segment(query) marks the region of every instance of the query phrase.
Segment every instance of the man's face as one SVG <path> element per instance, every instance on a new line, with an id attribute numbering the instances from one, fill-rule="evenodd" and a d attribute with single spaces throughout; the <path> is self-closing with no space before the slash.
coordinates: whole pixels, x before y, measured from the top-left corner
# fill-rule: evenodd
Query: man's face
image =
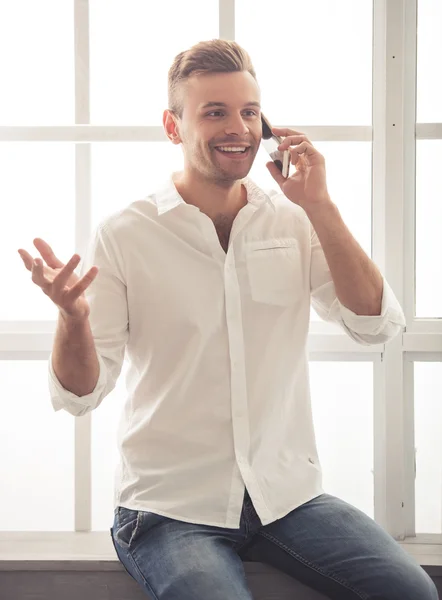
<path id="1" fill-rule="evenodd" d="M 245 177 L 250 170 L 259 147 L 262 133 L 260 106 L 260 91 L 255 79 L 247 72 L 235 72 L 195 76 L 191 77 L 183 86 L 182 95 L 183 113 L 178 125 L 179 136 L 183 145 L 186 167 L 208 179 L 224 185 Z"/>

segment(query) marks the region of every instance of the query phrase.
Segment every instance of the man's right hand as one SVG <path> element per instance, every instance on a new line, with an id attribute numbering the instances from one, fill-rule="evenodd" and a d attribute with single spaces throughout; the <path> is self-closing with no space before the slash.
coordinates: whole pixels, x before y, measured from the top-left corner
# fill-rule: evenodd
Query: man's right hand
<path id="1" fill-rule="evenodd" d="M 67 264 L 65 265 L 57 258 L 49 245 L 42 239 L 36 238 L 33 242 L 46 264 L 39 258 L 34 259 L 26 250 L 20 249 L 18 251 L 26 267 L 32 274 L 32 281 L 42 289 L 58 307 L 63 316 L 75 320 L 83 320 L 88 318 L 90 311 L 89 305 L 83 293 L 95 278 L 98 272 L 98 268 L 94 266 L 80 279 L 74 272 L 81 259 L 78 254 L 74 254 Z"/>

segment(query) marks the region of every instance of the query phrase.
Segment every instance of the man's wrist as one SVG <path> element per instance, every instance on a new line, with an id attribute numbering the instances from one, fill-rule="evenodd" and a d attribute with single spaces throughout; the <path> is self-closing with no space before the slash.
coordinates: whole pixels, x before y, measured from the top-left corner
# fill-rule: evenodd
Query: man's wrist
<path id="1" fill-rule="evenodd" d="M 89 316 L 85 315 L 80 317 L 76 317 L 69 315 L 61 310 L 59 310 L 59 319 L 67 329 L 75 329 L 83 326 L 87 323 Z"/>
<path id="2" fill-rule="evenodd" d="M 318 219 L 325 219 L 330 216 L 334 215 L 339 212 L 337 205 L 328 197 L 322 201 L 318 201 L 307 206 L 304 209 L 307 215 L 312 222 Z"/>

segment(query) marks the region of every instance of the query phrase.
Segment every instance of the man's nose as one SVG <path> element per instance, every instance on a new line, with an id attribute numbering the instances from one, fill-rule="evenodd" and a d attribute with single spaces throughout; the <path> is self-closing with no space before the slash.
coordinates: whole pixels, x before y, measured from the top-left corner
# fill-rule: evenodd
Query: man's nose
<path id="1" fill-rule="evenodd" d="M 241 136 L 246 134 L 250 131 L 247 125 L 243 120 L 242 116 L 232 116 L 226 124 L 226 134 L 235 135 Z"/>

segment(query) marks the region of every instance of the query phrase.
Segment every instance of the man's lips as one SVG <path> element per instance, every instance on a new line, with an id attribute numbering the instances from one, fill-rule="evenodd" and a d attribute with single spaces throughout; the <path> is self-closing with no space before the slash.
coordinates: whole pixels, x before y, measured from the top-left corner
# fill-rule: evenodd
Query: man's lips
<path id="1" fill-rule="evenodd" d="M 251 148 L 250 146 L 245 146 L 235 145 L 229 146 L 232 147 L 238 148 L 241 147 L 246 149 L 243 151 L 224 151 L 221 149 L 222 147 L 226 148 L 230 147 L 227 145 L 219 145 L 214 147 L 217 152 L 222 155 L 234 160 L 243 159 L 249 156 Z"/>

